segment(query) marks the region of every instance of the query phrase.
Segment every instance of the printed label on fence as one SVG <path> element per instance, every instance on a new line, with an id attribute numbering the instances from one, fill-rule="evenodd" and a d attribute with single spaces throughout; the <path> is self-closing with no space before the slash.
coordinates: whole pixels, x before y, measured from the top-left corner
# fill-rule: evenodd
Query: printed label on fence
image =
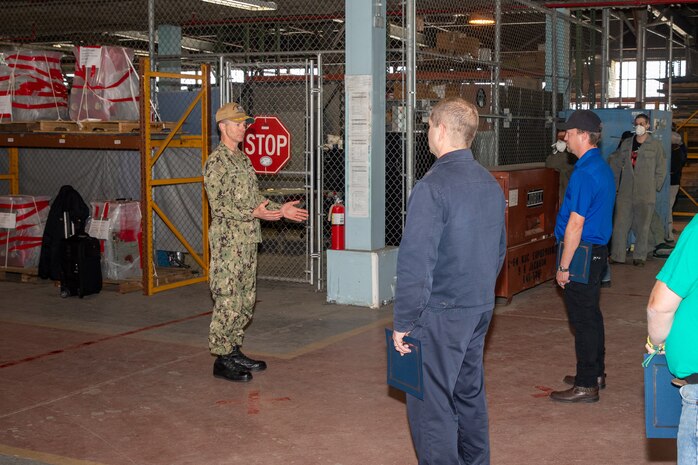
<path id="1" fill-rule="evenodd" d="M 80 66 L 89 68 L 92 67 L 99 68 L 101 61 L 101 55 L 102 47 L 80 47 Z"/>
<path id="2" fill-rule="evenodd" d="M 0 213 L 0 228 L 11 229 L 16 229 L 16 213 Z"/>
<path id="3" fill-rule="evenodd" d="M 87 231 L 89 235 L 98 239 L 105 240 L 109 239 L 110 224 L 110 220 L 95 220 L 91 220 L 89 230 Z"/>
<path id="4" fill-rule="evenodd" d="M 6 95 L 0 95 L 0 115 L 11 115 L 12 113 L 12 105 L 11 96 L 9 93 Z"/>

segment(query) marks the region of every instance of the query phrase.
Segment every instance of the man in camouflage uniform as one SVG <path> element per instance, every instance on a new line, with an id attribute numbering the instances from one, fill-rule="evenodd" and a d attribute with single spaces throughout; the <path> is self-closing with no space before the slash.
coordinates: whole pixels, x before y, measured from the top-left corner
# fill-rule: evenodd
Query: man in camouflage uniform
<path id="1" fill-rule="evenodd" d="M 247 126 L 254 121 L 238 103 L 227 103 L 216 112 L 216 119 L 221 137 L 221 143 L 209 156 L 204 169 L 204 183 L 211 210 L 211 221 L 209 231 L 210 259 L 209 282 L 214 304 L 209 336 L 210 352 L 215 356 L 213 375 L 232 381 L 250 381 L 252 377 L 251 371 L 260 371 L 266 369 L 266 362 L 249 359 L 241 351 L 245 328 L 252 318 L 256 299 L 256 281 L 257 247 L 261 240 L 260 220 L 276 221 L 285 218 L 295 221 L 307 220 L 307 211 L 296 207 L 299 201 L 288 202 L 282 205 L 271 202 L 260 194 L 256 175 L 249 159 L 240 149 Z"/>

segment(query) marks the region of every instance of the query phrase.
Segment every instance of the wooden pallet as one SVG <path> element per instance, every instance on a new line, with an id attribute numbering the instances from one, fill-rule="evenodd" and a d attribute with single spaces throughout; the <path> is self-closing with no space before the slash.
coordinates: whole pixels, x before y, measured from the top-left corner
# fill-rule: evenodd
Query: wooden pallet
<path id="1" fill-rule="evenodd" d="M 156 267 L 156 276 L 153 278 L 155 286 L 169 284 L 200 276 L 199 273 L 189 268 L 169 267 Z"/>
<path id="2" fill-rule="evenodd" d="M 42 281 L 39 277 L 37 268 L 0 267 L 0 281 L 31 283 L 36 283 Z M 103 290 L 112 291 L 116 291 L 122 294 L 130 292 L 139 291 L 143 288 L 141 281 L 129 280 L 115 280 L 103 279 Z M 60 282 L 56 281 L 54 283 L 55 287 L 60 287 Z"/>
<path id="3" fill-rule="evenodd" d="M 93 121 L 89 122 L 82 122 L 83 130 L 86 132 L 94 132 L 117 133 L 125 134 L 126 133 L 136 133 L 140 132 L 140 122 L 136 121 Z M 151 132 L 156 133 L 163 133 L 170 132 L 176 125 L 176 123 L 166 122 L 151 122 L 150 125 Z"/>
<path id="4" fill-rule="evenodd" d="M 0 125 L 0 132 L 13 133 L 18 133 L 33 132 L 39 128 L 38 122 L 2 122 Z"/>
<path id="5" fill-rule="evenodd" d="M 73 121 L 37 121 L 38 126 L 33 132 L 80 132 L 81 129 L 77 122 Z"/>
<path id="6" fill-rule="evenodd" d="M 103 279 L 103 290 L 115 291 L 121 294 L 124 294 L 137 291 L 142 291 L 143 288 L 141 280 L 119 280 Z"/>
<path id="7" fill-rule="evenodd" d="M 0 267 L 0 281 L 21 282 L 29 283 L 30 282 L 37 282 L 41 279 L 38 276 L 38 272 L 37 268 L 29 268 L 7 267 Z"/>
<path id="8" fill-rule="evenodd" d="M 0 123 L 0 132 L 9 133 L 43 132 L 76 133 L 100 133 L 119 134 L 140 133 L 140 122 L 136 121 L 51 121 L 43 120 L 32 122 L 14 122 Z M 176 123 L 172 122 L 150 122 L 151 133 L 169 133 L 175 128 Z"/>

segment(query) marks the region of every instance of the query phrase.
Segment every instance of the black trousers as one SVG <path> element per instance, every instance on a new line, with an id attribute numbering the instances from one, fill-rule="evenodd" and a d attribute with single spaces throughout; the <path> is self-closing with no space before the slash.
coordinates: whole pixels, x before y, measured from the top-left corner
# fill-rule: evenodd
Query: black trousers
<path id="1" fill-rule="evenodd" d="M 592 260 L 588 284 L 569 282 L 565 287 L 563 293 L 570 323 L 575 333 L 575 349 L 577 361 L 575 385 L 582 387 L 593 387 L 597 385 L 597 377 L 605 374 L 605 337 L 603 317 L 600 307 L 600 291 L 601 277 L 608 258 L 608 249 L 606 245 L 593 246 Z"/>

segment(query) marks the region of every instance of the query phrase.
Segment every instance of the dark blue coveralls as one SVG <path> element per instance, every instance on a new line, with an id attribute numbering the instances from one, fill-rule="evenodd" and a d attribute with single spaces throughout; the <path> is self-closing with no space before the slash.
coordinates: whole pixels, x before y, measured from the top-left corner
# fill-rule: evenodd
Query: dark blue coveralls
<path id="1" fill-rule="evenodd" d="M 452 151 L 437 159 L 431 169 L 414 187 L 408 205 L 406 224 L 398 256 L 396 300 L 394 307 L 394 329 L 401 332 L 410 331 L 410 335 L 421 341 L 424 379 L 424 401 L 407 395 L 407 408 L 412 436 L 420 465 L 489 464 L 490 455 L 487 411 L 484 384 L 483 357 L 484 341 L 495 304 L 494 287 L 506 253 L 505 201 L 502 189 L 489 172 L 474 160 L 471 149 Z"/>

